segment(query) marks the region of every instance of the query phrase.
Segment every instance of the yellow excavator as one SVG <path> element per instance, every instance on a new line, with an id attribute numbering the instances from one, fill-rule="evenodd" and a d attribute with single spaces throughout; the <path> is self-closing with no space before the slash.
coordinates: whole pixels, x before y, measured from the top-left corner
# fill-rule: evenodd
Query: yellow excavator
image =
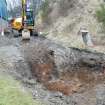
<path id="1" fill-rule="evenodd" d="M 19 34 L 18 35 L 17 33 L 13 35 L 15 36 L 22 35 L 22 39 L 30 39 L 30 37 L 31 35 L 38 36 L 38 34 L 35 29 L 34 18 L 35 20 L 34 13 L 33 4 L 32 0 L 22 0 L 22 16 L 11 20 L 11 26 L 14 33 L 17 31 L 18 31 Z"/>

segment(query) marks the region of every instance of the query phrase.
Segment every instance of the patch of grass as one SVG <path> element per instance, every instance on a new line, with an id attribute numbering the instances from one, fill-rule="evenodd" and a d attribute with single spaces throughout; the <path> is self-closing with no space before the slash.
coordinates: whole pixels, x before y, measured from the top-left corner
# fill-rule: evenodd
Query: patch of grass
<path id="1" fill-rule="evenodd" d="M 96 12 L 96 16 L 99 22 L 101 22 L 104 26 L 105 28 L 105 4 L 101 4 L 103 5 L 100 5 L 100 7 Z"/>
<path id="2" fill-rule="evenodd" d="M 32 97 L 24 91 L 23 90 L 19 85 L 19 83 L 11 78 L 6 76 L 2 77 L 0 77 L 0 105 L 43 105 L 41 104 L 40 104 L 32 99 Z"/>

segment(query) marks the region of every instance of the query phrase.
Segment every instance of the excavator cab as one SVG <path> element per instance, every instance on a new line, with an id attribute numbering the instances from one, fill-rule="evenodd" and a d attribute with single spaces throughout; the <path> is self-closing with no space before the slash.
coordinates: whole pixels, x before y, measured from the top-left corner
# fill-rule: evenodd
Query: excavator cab
<path id="1" fill-rule="evenodd" d="M 26 25 L 29 26 L 34 26 L 34 20 L 33 11 L 26 11 Z"/>

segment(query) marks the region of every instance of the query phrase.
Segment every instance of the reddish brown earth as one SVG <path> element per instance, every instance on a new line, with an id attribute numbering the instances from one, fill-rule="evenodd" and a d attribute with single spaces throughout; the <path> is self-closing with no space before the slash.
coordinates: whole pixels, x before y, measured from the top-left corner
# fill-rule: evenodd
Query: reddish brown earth
<path id="1" fill-rule="evenodd" d="M 38 81 L 42 82 L 46 82 L 50 80 L 51 79 L 52 69 L 53 71 L 53 66 L 50 62 L 49 64 L 33 64 L 32 66 L 32 70 L 33 76 L 37 77 Z"/>
<path id="2" fill-rule="evenodd" d="M 81 68 L 81 70 L 68 72 L 62 72 L 58 78 L 57 80 L 52 80 L 52 75 L 54 68 L 53 69 L 53 64 L 49 63 L 49 64 L 44 63 L 46 64 L 33 64 L 32 67 L 32 72 L 35 77 L 37 77 L 38 81 L 42 82 L 43 84 L 48 90 L 57 92 L 58 91 L 66 95 L 70 95 L 74 93 L 79 91 L 84 88 L 85 90 L 94 87 L 94 85 L 95 85 L 101 82 L 105 79 L 105 77 L 104 73 L 98 73 L 87 70 L 85 69 L 87 68 Z"/>
<path id="3" fill-rule="evenodd" d="M 57 81 L 52 82 L 48 82 L 46 86 L 48 90 L 49 89 L 51 91 L 58 91 L 64 94 L 64 95 L 68 95 L 72 94 L 78 90 L 81 85 L 82 84 L 78 81 L 77 83 L 76 81 L 71 83 L 70 81 L 57 80 Z"/>

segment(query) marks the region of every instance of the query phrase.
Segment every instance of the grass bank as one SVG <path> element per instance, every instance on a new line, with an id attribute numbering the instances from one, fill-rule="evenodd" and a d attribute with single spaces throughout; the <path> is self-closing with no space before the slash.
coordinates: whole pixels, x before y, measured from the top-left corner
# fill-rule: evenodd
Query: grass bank
<path id="1" fill-rule="evenodd" d="M 23 88 L 22 90 L 22 86 L 21 88 L 20 85 L 17 81 L 13 80 L 13 78 L 7 76 L 3 76 L 1 77 L 0 75 L 0 105 L 42 105 L 42 104 L 32 99 L 31 95 L 27 93 L 26 92 Z"/>

